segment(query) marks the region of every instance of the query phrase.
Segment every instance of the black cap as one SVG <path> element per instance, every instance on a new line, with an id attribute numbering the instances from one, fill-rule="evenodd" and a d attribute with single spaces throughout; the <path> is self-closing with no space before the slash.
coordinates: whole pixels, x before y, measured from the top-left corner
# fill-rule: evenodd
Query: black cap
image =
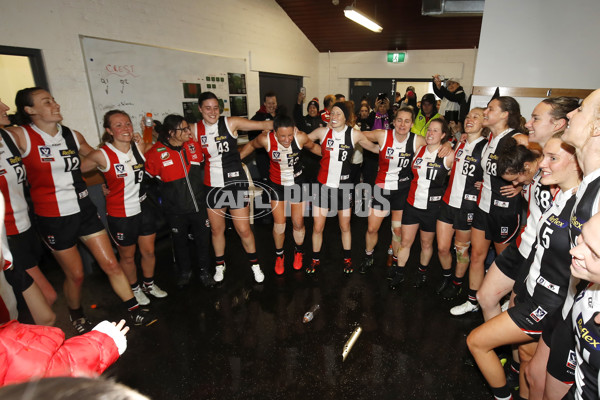
<path id="1" fill-rule="evenodd" d="M 434 94 L 430 93 L 428 93 L 424 95 L 421 100 L 421 103 L 426 102 L 432 104 L 436 104 L 437 102 Z"/>

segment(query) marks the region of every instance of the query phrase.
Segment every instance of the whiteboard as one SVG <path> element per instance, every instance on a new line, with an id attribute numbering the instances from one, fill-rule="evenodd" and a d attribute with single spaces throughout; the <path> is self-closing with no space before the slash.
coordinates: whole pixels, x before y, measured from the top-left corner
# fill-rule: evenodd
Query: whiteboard
<path id="1" fill-rule="evenodd" d="M 199 92 L 184 93 L 184 84 L 195 89 L 200 85 L 201 91 L 213 91 L 223 102 L 223 115 L 231 116 L 230 101 L 230 93 L 239 104 L 247 105 L 245 78 L 247 68 L 246 59 L 225 57 L 201 53 L 177 50 L 146 45 L 84 36 L 80 36 L 87 77 L 97 123 L 99 138 L 104 131 L 102 119 L 105 113 L 112 109 L 119 109 L 129 113 L 136 131 L 144 115 L 149 112 L 153 114 L 153 119 L 161 121 L 169 114 L 184 115 L 184 102 L 189 109 L 192 103 L 197 103 Z M 230 89 L 228 76 L 235 75 L 236 89 Z M 240 75 L 242 80 L 243 89 L 240 89 Z M 236 109 L 237 115 L 245 114 Z"/>

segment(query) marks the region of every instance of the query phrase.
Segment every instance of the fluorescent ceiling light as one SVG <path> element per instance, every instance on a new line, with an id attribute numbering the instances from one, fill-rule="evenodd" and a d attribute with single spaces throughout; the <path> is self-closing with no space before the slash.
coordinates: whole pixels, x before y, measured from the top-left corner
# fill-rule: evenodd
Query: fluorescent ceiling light
<path id="1" fill-rule="evenodd" d="M 349 6 L 344 9 L 345 18 L 346 17 L 361 25 L 374 32 L 379 33 L 381 32 L 383 28 L 371 19 L 355 9 L 353 6 Z"/>

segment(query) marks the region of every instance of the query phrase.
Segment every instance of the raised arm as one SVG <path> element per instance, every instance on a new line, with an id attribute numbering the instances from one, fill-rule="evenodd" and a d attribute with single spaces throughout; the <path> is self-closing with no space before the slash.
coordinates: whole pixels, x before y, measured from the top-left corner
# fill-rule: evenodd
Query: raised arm
<path id="1" fill-rule="evenodd" d="M 250 155 L 256 149 L 263 148 L 267 149 L 267 133 L 263 132 L 258 136 L 254 139 L 247 143 L 240 151 L 240 157 L 242 160 Z"/>
<path id="2" fill-rule="evenodd" d="M 250 131 L 256 130 L 263 131 L 269 131 L 273 129 L 273 121 L 255 121 L 240 117 L 229 117 L 227 119 L 230 131 L 235 133 L 237 130 Z"/>

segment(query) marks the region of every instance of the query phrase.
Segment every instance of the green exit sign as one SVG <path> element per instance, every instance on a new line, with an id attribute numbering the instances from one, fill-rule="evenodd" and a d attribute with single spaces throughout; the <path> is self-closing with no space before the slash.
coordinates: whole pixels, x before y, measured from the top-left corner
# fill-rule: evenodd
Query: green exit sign
<path id="1" fill-rule="evenodd" d="M 387 62 L 392 63 L 403 63 L 405 60 L 406 53 L 404 52 L 389 52 L 387 55 Z"/>

